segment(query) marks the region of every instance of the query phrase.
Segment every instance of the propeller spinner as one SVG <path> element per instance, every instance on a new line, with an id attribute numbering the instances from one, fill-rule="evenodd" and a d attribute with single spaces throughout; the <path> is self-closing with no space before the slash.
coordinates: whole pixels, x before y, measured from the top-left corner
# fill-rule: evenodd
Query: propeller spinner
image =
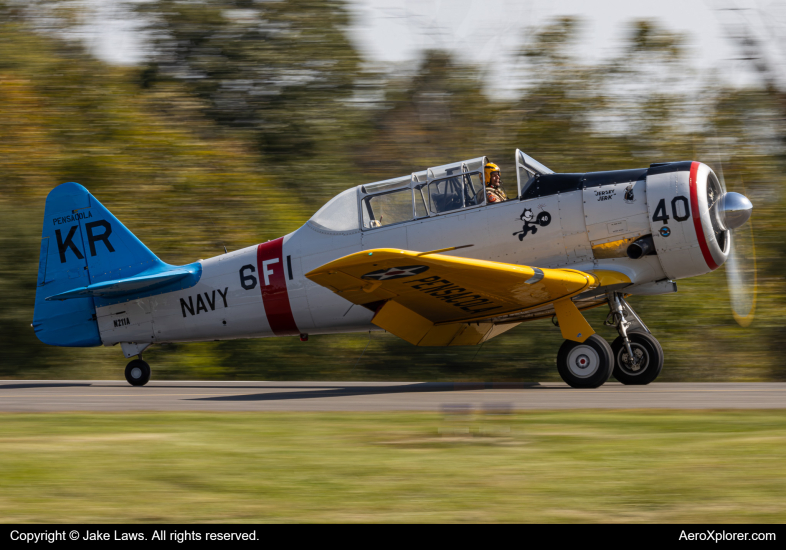
<path id="1" fill-rule="evenodd" d="M 752 204 L 748 198 L 741 194 L 733 192 L 725 192 L 716 203 L 719 224 L 725 229 L 737 229 L 747 222 L 751 215 L 752 211 Z"/>

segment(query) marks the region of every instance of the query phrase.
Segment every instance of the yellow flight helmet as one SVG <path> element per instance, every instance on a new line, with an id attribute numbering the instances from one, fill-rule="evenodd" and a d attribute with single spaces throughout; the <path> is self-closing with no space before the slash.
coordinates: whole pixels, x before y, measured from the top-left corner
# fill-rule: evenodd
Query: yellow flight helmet
<path id="1" fill-rule="evenodd" d="M 492 172 L 500 172 L 499 166 L 491 162 L 490 162 L 485 165 L 484 169 L 485 179 L 485 183 L 490 182 L 490 177 Z"/>

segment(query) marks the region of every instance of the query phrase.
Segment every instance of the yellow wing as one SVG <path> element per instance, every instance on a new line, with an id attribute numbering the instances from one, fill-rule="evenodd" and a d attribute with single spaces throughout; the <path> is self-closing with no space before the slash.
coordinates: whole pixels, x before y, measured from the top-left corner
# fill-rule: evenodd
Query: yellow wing
<path id="1" fill-rule="evenodd" d="M 496 325 L 484 320 L 553 303 L 565 338 L 584 342 L 594 332 L 569 298 L 600 285 L 599 278 L 592 274 L 568 269 L 546 269 L 437 254 L 442 251 L 421 253 L 397 249 L 375 249 L 349 255 L 330 262 L 306 274 L 307 278 L 332 290 L 352 303 L 369 307 L 376 312 L 372 323 L 416 345 L 469 345 L 482 342 L 516 325 Z"/>

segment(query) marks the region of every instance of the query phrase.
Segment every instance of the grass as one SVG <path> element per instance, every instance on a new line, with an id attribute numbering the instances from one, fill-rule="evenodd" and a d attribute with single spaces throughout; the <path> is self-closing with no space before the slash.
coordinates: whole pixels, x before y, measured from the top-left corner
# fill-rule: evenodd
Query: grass
<path id="1" fill-rule="evenodd" d="M 786 522 L 786 411 L 585 411 L 488 414 L 457 409 L 461 414 L 407 413 L 240 413 L 8 414 L 0 415 L 0 520 L 9 522 Z"/>

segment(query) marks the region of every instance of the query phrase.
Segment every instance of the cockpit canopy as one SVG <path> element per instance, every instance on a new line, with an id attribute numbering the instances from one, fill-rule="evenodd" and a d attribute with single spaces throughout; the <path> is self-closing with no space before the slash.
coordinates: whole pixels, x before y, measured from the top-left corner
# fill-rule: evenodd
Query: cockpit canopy
<path id="1" fill-rule="evenodd" d="M 486 198 L 483 168 L 489 159 L 484 156 L 472 159 L 439 166 L 404 176 L 358 186 L 347 190 L 330 200 L 309 220 L 308 224 L 319 231 L 341 233 L 371 230 L 381 227 L 441 215 L 459 210 L 486 206 Z M 516 156 L 517 189 L 505 189 L 509 200 L 517 198 L 536 175 L 554 172 L 517 149 Z"/>

